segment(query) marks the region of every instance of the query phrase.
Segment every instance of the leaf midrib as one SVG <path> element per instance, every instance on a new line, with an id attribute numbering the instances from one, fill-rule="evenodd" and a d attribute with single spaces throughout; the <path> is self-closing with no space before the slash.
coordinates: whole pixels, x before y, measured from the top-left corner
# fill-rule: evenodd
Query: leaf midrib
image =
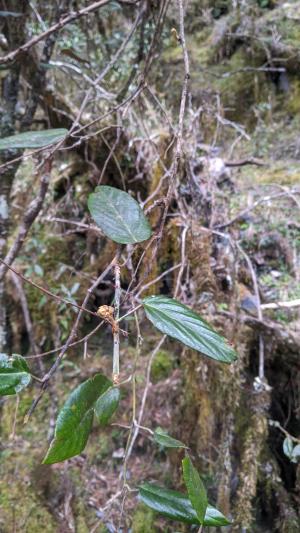
<path id="1" fill-rule="evenodd" d="M 219 334 L 215 333 L 209 326 L 204 323 L 196 316 L 195 319 L 199 320 L 199 326 L 203 328 L 202 337 L 198 340 L 204 347 L 207 346 L 208 350 L 210 347 L 206 344 L 211 341 L 215 345 L 217 341 L 217 337 Z M 171 322 L 174 328 L 179 330 L 182 335 L 186 337 L 182 331 L 182 326 L 179 321 L 178 321 L 169 315 L 168 312 L 161 309 L 158 309 L 146 303 L 146 307 L 150 308 L 150 310 L 154 315 L 159 313 L 164 316 L 165 322 Z M 223 342 L 224 346 L 214 346 L 214 350 L 216 349 L 221 352 L 224 356 L 223 361 L 225 360 L 231 363 L 231 358 L 227 355 L 227 351 L 231 351 L 227 347 L 224 341 Z M 190 324 L 189 326 L 184 326 L 192 333 Z M 197 337 L 200 333 L 196 332 Z M 208 357 L 212 357 L 206 353 Z M 174 314 L 174 311 L 169 312 Z M 168 335 L 172 336 L 172 333 Z M 209 332 L 211 335 L 210 337 Z"/>
<path id="2" fill-rule="evenodd" d="M 126 223 L 113 203 L 109 197 L 107 199 L 111 206 L 115 212 L 116 216 L 122 223 L 125 228 L 131 237 L 133 238 L 134 242 L 138 242 L 138 240 L 135 236 L 131 231 L 129 226 Z"/>

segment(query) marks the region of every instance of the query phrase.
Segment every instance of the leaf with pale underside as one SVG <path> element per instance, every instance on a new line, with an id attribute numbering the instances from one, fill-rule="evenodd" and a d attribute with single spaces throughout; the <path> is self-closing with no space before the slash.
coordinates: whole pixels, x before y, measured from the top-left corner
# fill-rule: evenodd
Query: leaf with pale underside
<path id="1" fill-rule="evenodd" d="M 298 444 L 293 448 L 292 457 L 292 462 L 297 463 L 299 461 L 300 457 L 300 444 Z"/>
<path id="2" fill-rule="evenodd" d="M 286 437 L 284 440 L 283 445 L 283 451 L 286 456 L 290 459 L 292 458 L 293 448 L 293 441 L 290 437 Z"/>
<path id="3" fill-rule="evenodd" d="M 56 143 L 60 141 L 65 137 L 68 132 L 69 131 L 61 127 L 60 129 L 52 129 L 40 131 L 29 131 L 18 134 L 0 139 L 0 150 L 17 149 L 38 148 L 42 148 Z"/>
<path id="4" fill-rule="evenodd" d="M 91 214 L 96 223 L 107 237 L 116 242 L 122 244 L 132 244 L 144 241 L 150 238 L 151 234 L 151 229 L 148 221 L 138 203 L 127 193 L 118 189 L 108 186 L 100 186 L 96 188 L 94 193 L 90 194 L 88 201 L 88 207 Z"/>
<path id="5" fill-rule="evenodd" d="M 157 428 L 154 432 L 153 438 L 154 437 L 155 442 L 160 445 L 167 448 L 187 448 L 187 446 L 180 441 L 168 435 L 163 429 L 159 428 Z"/>
<path id="6" fill-rule="evenodd" d="M 31 380 L 31 376 L 30 371 L 27 364 L 25 360 L 22 356 L 18 355 L 14 355 L 13 357 L 9 357 L 5 354 L 1 353 L 0 356 L 0 396 L 11 395 L 17 394 L 23 389 L 28 386 Z"/>

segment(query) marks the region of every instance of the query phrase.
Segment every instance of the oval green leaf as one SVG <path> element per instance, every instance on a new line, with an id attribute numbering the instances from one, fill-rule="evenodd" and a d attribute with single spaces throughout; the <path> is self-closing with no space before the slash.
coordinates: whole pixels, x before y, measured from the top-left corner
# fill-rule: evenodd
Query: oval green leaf
<path id="1" fill-rule="evenodd" d="M 187 456 L 182 460 L 183 475 L 186 487 L 187 487 L 188 495 L 193 507 L 195 510 L 200 523 L 203 524 L 205 516 L 208 503 L 207 500 L 207 496 L 205 488 L 197 470 L 194 467 L 190 458 Z"/>
<path id="2" fill-rule="evenodd" d="M 13 395 L 19 393 L 23 389 L 28 386 L 31 380 L 31 376 L 26 361 L 20 356 L 14 356 L 10 359 L 6 354 L 0 353 L 0 396 L 9 395 Z"/>
<path id="3" fill-rule="evenodd" d="M 141 501 L 146 505 L 155 511 L 171 519 L 187 523 L 200 525 L 200 523 L 195 510 L 186 495 L 179 492 L 163 488 L 153 484 L 145 483 L 139 488 L 139 496 Z M 206 511 L 203 525 L 208 526 L 213 526 L 217 527 L 229 525 L 231 523 L 220 511 L 208 504 Z"/>
<path id="4" fill-rule="evenodd" d="M 51 464 L 59 462 L 79 454 L 84 450 L 92 427 L 95 404 L 100 396 L 108 389 L 112 386 L 112 382 L 104 376 L 100 374 L 96 375 L 82 383 L 71 393 L 59 414 L 57 419 L 54 438 L 51 443 L 49 449 L 43 462 L 45 464 Z"/>
<path id="5" fill-rule="evenodd" d="M 155 442 L 160 445 L 167 448 L 187 448 L 187 446 L 180 441 L 168 435 L 163 429 L 159 428 L 157 428 L 154 432 L 153 438 L 154 437 Z"/>
<path id="6" fill-rule="evenodd" d="M 107 425 L 114 413 L 117 409 L 119 404 L 120 396 L 120 391 L 118 387 L 111 387 L 100 396 L 95 405 L 95 414 L 99 423 L 104 426 Z"/>
<path id="7" fill-rule="evenodd" d="M 105 235 L 115 242 L 122 244 L 134 244 L 149 239 L 151 235 L 151 229 L 148 221 L 138 203 L 127 193 L 118 189 L 108 186 L 100 186 L 96 188 L 95 192 L 89 195 L 88 203 L 88 207 L 91 214 L 96 223 L 101 229 Z"/>
<path id="8" fill-rule="evenodd" d="M 30 131 L 18 134 L 0 139 L 0 150 L 4 150 L 22 148 L 24 149 L 29 148 L 42 148 L 46 146 L 54 144 L 60 141 L 65 137 L 68 132 L 68 129 L 59 128 L 61 129 L 52 129 L 41 131 Z"/>
<path id="9" fill-rule="evenodd" d="M 199 315 L 177 300 L 162 296 L 151 296 L 143 299 L 143 304 L 147 317 L 157 329 L 173 338 L 211 358 L 227 363 L 233 362 L 237 357 L 236 353 L 227 342 L 226 339 L 213 330 Z"/>

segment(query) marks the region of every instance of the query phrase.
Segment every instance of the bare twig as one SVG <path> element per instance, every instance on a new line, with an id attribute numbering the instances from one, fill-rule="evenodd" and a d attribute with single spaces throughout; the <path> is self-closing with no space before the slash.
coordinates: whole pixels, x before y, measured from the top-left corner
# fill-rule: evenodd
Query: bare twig
<path id="1" fill-rule="evenodd" d="M 24 281 L 29 284 L 36 288 L 48 296 L 58 301 L 67 305 L 69 305 L 78 309 L 94 316 L 98 316 L 97 313 L 91 311 L 87 309 L 82 306 L 80 306 L 73 302 L 69 301 L 65 299 L 60 296 L 54 294 L 47 289 L 29 279 L 22 274 L 3 260 L 0 257 L 0 263 L 1 263 L 10 270 L 16 275 Z"/>
<path id="2" fill-rule="evenodd" d="M 43 378 L 42 388 L 39 394 L 33 403 L 29 411 L 24 420 L 25 424 L 31 415 L 38 404 L 48 386 L 49 381 L 57 369 L 66 352 L 72 343 L 76 335 L 80 320 L 82 316 L 83 310 L 80 310 L 77 316 L 74 324 L 67 340 L 56 360 L 48 372 Z M 92 294 L 97 287 L 103 280 L 113 267 L 116 261 L 116 256 L 114 258 L 102 273 L 92 285 L 88 290 L 86 295 L 83 301 L 82 307 L 85 308 Z"/>
<path id="3" fill-rule="evenodd" d="M 186 266 L 186 237 L 188 229 L 188 225 L 185 225 L 182 232 L 181 241 L 181 263 L 180 270 L 177 277 L 176 285 L 174 295 L 174 297 L 178 296 L 178 295 L 184 270 Z"/>
<path id="4" fill-rule="evenodd" d="M 297 300 L 285 301 L 281 301 L 264 304 L 261 304 L 260 308 L 266 310 L 264 309 L 269 309 L 288 308 L 299 307 L 300 305 L 300 299 L 295 299 Z"/>
<path id="5" fill-rule="evenodd" d="M 82 338 L 70 344 L 69 347 L 70 348 L 77 345 L 82 343 L 86 343 L 102 326 L 105 322 L 104 320 L 103 320 L 89 333 Z M 35 359 L 39 358 L 59 352 L 63 349 L 64 345 L 63 345 L 54 349 L 44 352 L 33 355 L 25 355 L 26 359 Z"/>
<path id="6" fill-rule="evenodd" d="M 33 326 L 28 306 L 25 293 L 20 278 L 16 274 L 12 273 L 12 279 L 16 287 L 22 308 L 24 319 L 25 324 L 30 344 L 31 349 L 33 350 L 34 354 L 38 354 L 38 348 L 34 337 Z"/>
<path id="7" fill-rule="evenodd" d="M 15 439 L 16 428 L 17 422 L 17 418 L 20 401 L 20 398 L 18 393 L 16 396 L 16 404 L 14 413 L 14 417 L 13 422 L 11 434 L 9 436 L 10 439 L 13 440 Z"/>
<path id="8" fill-rule="evenodd" d="M 147 366 L 146 375 L 146 383 L 143 394 L 141 405 L 137 422 L 130 444 L 125 458 L 127 463 L 130 457 L 136 440 L 138 436 L 141 424 L 144 414 L 145 407 L 146 403 L 151 382 L 151 370 L 152 364 L 156 355 L 165 341 L 167 337 L 165 334 L 160 340 L 152 352 Z"/>
<path id="9" fill-rule="evenodd" d="M 228 167 L 237 167 L 249 165 L 261 166 L 265 166 L 268 164 L 256 158 L 246 158 L 246 159 L 234 161 L 224 161 L 225 166 Z"/>
<path id="10" fill-rule="evenodd" d="M 249 207 L 240 212 L 235 216 L 227 222 L 226 222 L 222 224 L 218 224 L 214 226 L 214 229 L 220 229 L 225 228 L 231 225 L 238 220 L 246 215 L 260 205 L 264 203 L 267 203 L 273 200 L 280 198 L 297 194 L 298 191 L 292 191 L 286 191 L 281 193 L 277 193 L 273 195 L 268 195 L 261 198 L 255 202 Z"/>
<path id="11" fill-rule="evenodd" d="M 151 286 L 156 283 L 175 270 L 182 267 L 182 262 L 178 264 L 173 266 L 166 270 L 161 274 L 154 279 L 142 286 L 139 291 L 135 294 L 135 299 L 139 298 L 140 295 Z M 125 315 L 120 318 L 123 318 L 129 314 L 130 314 L 134 311 L 131 311 Z M 142 306 L 137 306 L 140 307 Z"/>
<path id="12" fill-rule="evenodd" d="M 85 224 L 78 221 L 74 221 L 63 218 L 57 217 L 48 217 L 44 220 L 52 222 L 58 222 L 76 226 L 83 229 L 95 231 L 103 236 L 103 233 L 100 228 L 93 224 Z"/>
<path id="13" fill-rule="evenodd" d="M 4 56 L 0 60 L 0 64 L 5 64 L 14 60 L 20 54 L 28 51 L 31 47 L 35 45 L 42 40 L 46 39 L 50 35 L 62 29 L 66 25 L 71 23 L 81 17 L 87 15 L 104 6 L 109 3 L 110 0 L 100 0 L 89 5 L 64 17 L 55 24 L 49 28 L 45 31 L 35 36 L 17 49 Z M 135 5 L 136 3 L 135 1 L 125 0 L 119 0 L 119 2 L 124 4 Z"/>
<path id="14" fill-rule="evenodd" d="M 251 275 L 253 286 L 257 307 L 257 316 L 260 321 L 263 321 L 263 315 L 260 302 L 260 297 L 258 283 L 256 274 L 251 261 L 248 255 L 239 244 L 240 243 L 236 242 L 236 246 L 240 253 L 242 254 L 246 261 Z M 261 380 L 265 380 L 264 365 L 264 348 L 263 337 L 261 333 L 259 335 L 259 367 L 258 376 Z"/>
<path id="15" fill-rule="evenodd" d="M 22 246 L 31 226 L 38 215 L 43 205 L 50 181 L 51 161 L 49 158 L 45 164 L 45 170 L 40 179 L 40 188 L 36 198 L 31 202 L 26 211 L 18 232 L 17 236 L 0 267 L 0 281 L 2 281 L 8 269 L 8 265 L 11 265 L 18 254 Z"/>
<path id="16" fill-rule="evenodd" d="M 288 438 L 297 443 L 300 443 L 300 439 L 292 435 L 284 428 L 282 426 L 278 421 L 273 420 L 269 420 L 269 425 L 277 428 Z"/>

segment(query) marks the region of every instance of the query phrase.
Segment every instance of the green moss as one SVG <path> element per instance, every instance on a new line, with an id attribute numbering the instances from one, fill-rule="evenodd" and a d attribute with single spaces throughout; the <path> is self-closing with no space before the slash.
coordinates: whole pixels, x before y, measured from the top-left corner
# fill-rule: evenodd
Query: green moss
<path id="1" fill-rule="evenodd" d="M 87 519 L 87 511 L 83 502 L 81 498 L 76 498 L 74 507 L 74 514 L 76 525 L 76 533 L 89 533 L 90 529 Z M 95 522 L 94 521 L 94 517 L 92 512 L 91 514 L 91 523 Z"/>
<path id="2" fill-rule="evenodd" d="M 171 62 L 172 63 L 177 62 L 182 60 L 182 51 L 180 46 L 178 45 L 171 45 L 166 48 L 166 49 L 163 54 L 163 58 L 167 63 Z"/>
<path id="3" fill-rule="evenodd" d="M 289 8 L 287 3 L 284 8 L 282 6 L 266 14 L 264 18 L 264 31 L 269 34 L 274 30 L 274 24 L 276 24 L 276 28 L 281 38 L 281 42 L 292 47 L 299 48 L 300 40 L 300 31 L 298 15 L 299 11 L 299 4 L 294 6 L 289 2 Z M 293 11 L 293 7 L 295 8 Z"/>
<path id="4" fill-rule="evenodd" d="M 263 167 L 258 169 L 252 170 L 251 174 L 257 184 L 266 185 L 270 184 L 289 185 L 297 185 L 300 181 L 300 164 L 278 161 L 273 165 L 269 167 Z M 248 178 L 249 176 L 249 170 L 248 172 Z"/>
<path id="5" fill-rule="evenodd" d="M 93 435 L 89 440 L 87 451 L 88 458 L 91 463 L 101 464 L 104 459 L 111 454 L 113 445 L 112 435 L 111 434 L 111 430 L 109 430 L 109 434 L 105 433 L 103 428 L 96 434 L 98 435 Z"/>
<path id="6" fill-rule="evenodd" d="M 300 81 L 298 80 L 294 80 L 290 85 L 290 95 L 288 100 L 286 106 L 287 111 L 292 114 L 295 114 L 300 112 Z"/>
<path id="7" fill-rule="evenodd" d="M 190 52 L 192 57 L 192 61 L 194 64 L 198 64 L 202 66 L 205 66 L 211 61 L 214 51 L 212 48 L 212 44 L 210 39 L 211 29 L 210 27 L 205 27 L 203 30 L 194 34 L 193 37 L 188 40 L 188 44 Z M 198 75 L 199 78 L 199 72 Z"/>
<path id="8" fill-rule="evenodd" d="M 1 510 L 0 527 L 1 532 L 8 533 L 13 530 L 13 523 L 15 523 L 15 530 L 33 533 L 37 533 L 43 531 L 46 533 L 55 533 L 57 530 L 57 524 L 48 510 L 41 503 L 34 490 L 34 486 L 30 480 L 30 473 L 28 467 L 28 453 L 26 453 L 26 458 L 20 454 L 13 453 L 6 463 L 1 465 L 0 472 L 0 506 Z"/>
<path id="9" fill-rule="evenodd" d="M 133 516 L 132 525 L 132 533 L 153 533 L 158 530 L 154 525 L 154 512 L 150 509 L 148 509 L 144 504 L 139 504 Z"/>
<path id="10" fill-rule="evenodd" d="M 49 236 L 45 235 L 43 241 L 44 245 L 42 253 L 39 258 L 39 263 L 46 273 L 52 270 L 57 271 L 60 263 L 64 263 L 68 264 L 71 260 L 69 252 L 70 248 L 68 240 L 61 238 L 61 236 Z"/>
<path id="11" fill-rule="evenodd" d="M 153 382 L 157 382 L 163 379 L 166 379 L 170 374 L 174 366 L 174 359 L 172 355 L 168 352 L 164 350 L 160 350 L 157 354 L 152 364 L 151 373 L 151 379 Z"/>

